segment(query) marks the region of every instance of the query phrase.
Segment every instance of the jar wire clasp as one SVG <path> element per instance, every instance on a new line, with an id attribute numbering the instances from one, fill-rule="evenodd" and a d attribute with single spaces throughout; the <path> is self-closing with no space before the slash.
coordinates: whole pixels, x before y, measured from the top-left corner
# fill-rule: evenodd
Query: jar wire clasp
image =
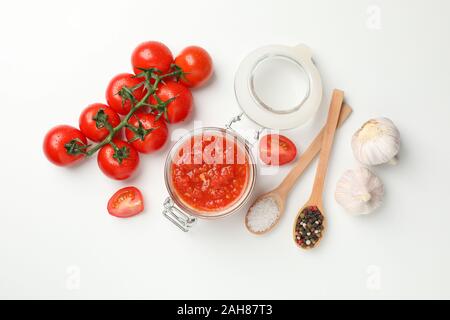
<path id="1" fill-rule="evenodd" d="M 240 133 L 237 130 L 232 127 L 233 124 L 239 122 L 242 118 L 245 112 L 241 112 L 236 116 L 232 118 L 229 122 L 225 124 L 225 128 L 234 132 L 238 134 Z M 266 128 L 259 126 L 257 130 L 256 129 L 253 137 L 251 142 L 247 139 L 244 140 L 252 147 L 258 142 L 261 134 Z"/>
<path id="2" fill-rule="evenodd" d="M 188 232 L 197 219 L 193 217 L 186 214 L 176 207 L 174 203 L 169 196 L 164 202 L 164 206 L 163 215 L 169 220 L 173 223 L 184 232 Z"/>

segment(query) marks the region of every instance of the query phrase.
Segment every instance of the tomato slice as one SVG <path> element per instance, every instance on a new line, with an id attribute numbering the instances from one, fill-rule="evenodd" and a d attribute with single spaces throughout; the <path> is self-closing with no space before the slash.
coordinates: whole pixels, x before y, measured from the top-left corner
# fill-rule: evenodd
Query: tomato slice
<path id="1" fill-rule="evenodd" d="M 297 149 L 294 143 L 290 139 L 285 136 L 276 134 L 269 134 L 261 138 L 259 146 L 259 153 L 261 161 L 268 165 L 283 165 L 288 163 L 294 160 L 297 154 Z"/>
<path id="2" fill-rule="evenodd" d="M 139 189 L 132 187 L 126 187 L 119 190 L 112 196 L 108 202 L 107 209 L 109 213 L 113 216 L 121 218 L 127 218 L 141 213 L 144 209 L 143 196 Z"/>

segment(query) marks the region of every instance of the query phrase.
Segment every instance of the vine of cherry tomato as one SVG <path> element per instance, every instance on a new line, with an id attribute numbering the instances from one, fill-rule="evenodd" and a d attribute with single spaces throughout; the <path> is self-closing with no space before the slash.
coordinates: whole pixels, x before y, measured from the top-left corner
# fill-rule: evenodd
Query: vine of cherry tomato
<path id="1" fill-rule="evenodd" d="M 177 123 L 183 121 L 188 118 L 192 111 L 193 107 L 193 98 L 192 94 L 188 88 L 181 84 L 173 81 L 169 81 L 164 84 L 161 84 L 156 94 L 156 97 L 151 97 L 150 99 L 151 103 L 156 104 L 158 99 L 165 101 L 170 101 L 167 105 L 165 110 L 164 117 L 169 123 Z"/>
<path id="2" fill-rule="evenodd" d="M 45 136 L 43 146 L 44 152 L 48 160 L 59 166 L 65 166 L 70 165 L 81 160 L 84 156 L 83 152 L 76 154 L 72 154 L 68 149 L 72 148 L 73 150 L 77 149 L 77 146 L 82 149 L 87 145 L 87 140 L 85 135 L 79 130 L 71 126 L 65 125 L 60 125 L 51 129 Z M 73 145 L 69 145 L 73 140 Z"/>
<path id="3" fill-rule="evenodd" d="M 123 180 L 131 177 L 136 170 L 140 161 L 138 152 L 127 142 L 120 140 L 113 140 L 112 144 L 108 144 L 102 147 L 98 153 L 97 159 L 99 167 L 106 176 L 118 180 Z M 119 154 L 123 154 L 122 159 L 117 156 Z"/>
<path id="4" fill-rule="evenodd" d="M 139 112 L 138 110 L 129 121 L 129 123 L 136 127 L 138 127 L 140 123 L 144 129 L 152 131 L 149 134 L 145 136 L 144 140 L 137 139 L 134 132 L 127 128 L 125 132 L 127 140 L 137 151 L 141 153 L 148 154 L 158 150 L 162 148 L 165 144 L 168 138 L 168 128 L 166 122 L 161 118 L 157 119 L 156 115 L 149 113 Z"/>
<path id="5" fill-rule="evenodd" d="M 169 71 L 173 62 L 173 56 L 170 50 L 167 46 L 160 42 L 154 41 L 150 41 L 139 44 L 135 49 L 132 54 L 131 60 L 134 72 L 137 74 L 141 72 L 141 69 L 147 69 L 154 68 L 158 69 L 161 73 L 165 73 Z"/>
<path id="6" fill-rule="evenodd" d="M 125 73 L 121 73 L 112 78 L 107 87 L 106 94 L 106 100 L 109 106 L 116 112 L 121 115 L 125 115 L 129 113 L 131 109 L 131 100 L 124 101 L 119 93 L 124 86 L 130 88 L 138 85 L 142 82 L 133 74 Z M 133 91 L 133 95 L 134 99 L 138 100 L 142 99 L 144 95 L 143 88 L 141 87 Z"/>
<path id="7" fill-rule="evenodd" d="M 97 158 L 98 166 L 105 175 L 114 179 L 123 180 L 133 176 L 139 166 L 139 153 L 148 154 L 161 149 L 167 141 L 169 133 L 168 124 L 183 122 L 192 114 L 194 102 L 190 89 L 204 85 L 212 75 L 212 61 L 210 55 L 202 48 L 195 46 L 186 47 L 174 58 L 169 48 L 161 42 L 147 41 L 137 46 L 132 53 L 131 58 L 133 73 L 121 73 L 113 77 L 106 88 L 106 104 L 96 103 L 87 106 L 82 112 L 79 118 L 79 130 L 69 125 L 59 125 L 48 131 L 44 138 L 43 151 L 49 161 L 59 166 L 68 166 L 91 156 L 98 152 Z M 114 213 L 120 217 L 120 205 Z M 124 130 L 125 136 L 121 135 Z"/>
<path id="8" fill-rule="evenodd" d="M 213 71 L 213 67 L 212 60 L 210 56 L 207 51 L 200 47 L 196 46 L 189 46 L 182 51 L 175 59 L 175 64 L 185 72 L 185 76 L 181 78 L 181 82 L 185 85 L 189 87 L 197 87 L 201 86 L 207 82 L 212 75 Z"/>
<path id="9" fill-rule="evenodd" d="M 103 127 L 99 128 L 96 122 L 97 116 L 106 116 L 108 122 L 112 127 L 116 127 L 120 122 L 121 120 L 119 116 L 113 109 L 108 106 L 104 104 L 99 103 L 95 103 L 88 106 L 81 114 L 79 120 L 79 126 L 81 131 L 86 137 L 92 141 L 96 142 L 100 142 L 108 136 L 109 132 L 107 128 Z M 103 115 L 99 112 L 103 109 Z"/>

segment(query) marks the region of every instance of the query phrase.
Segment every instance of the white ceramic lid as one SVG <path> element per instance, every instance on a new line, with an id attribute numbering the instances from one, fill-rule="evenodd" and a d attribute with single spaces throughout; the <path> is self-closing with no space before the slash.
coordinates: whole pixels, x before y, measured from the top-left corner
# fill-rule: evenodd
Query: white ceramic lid
<path id="1" fill-rule="evenodd" d="M 320 75 L 311 58 L 311 51 L 306 45 L 300 45 L 293 47 L 277 45 L 271 45 L 257 49 L 249 54 L 241 63 L 235 77 L 235 92 L 238 103 L 248 118 L 263 127 L 278 130 L 295 128 L 304 124 L 313 117 L 320 105 L 322 94 L 322 84 Z"/>

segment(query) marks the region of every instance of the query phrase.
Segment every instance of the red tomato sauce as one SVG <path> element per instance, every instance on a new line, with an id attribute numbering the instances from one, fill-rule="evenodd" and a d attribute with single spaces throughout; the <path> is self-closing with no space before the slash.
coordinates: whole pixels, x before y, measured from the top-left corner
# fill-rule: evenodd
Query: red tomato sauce
<path id="1" fill-rule="evenodd" d="M 249 162 L 245 153 L 235 140 L 227 137 L 213 134 L 204 134 L 193 137 L 184 143 L 175 154 L 175 159 L 172 160 L 172 186 L 178 197 L 191 208 L 201 211 L 210 211 L 208 212 L 220 211 L 234 204 L 243 194 L 247 186 L 249 178 Z"/>

